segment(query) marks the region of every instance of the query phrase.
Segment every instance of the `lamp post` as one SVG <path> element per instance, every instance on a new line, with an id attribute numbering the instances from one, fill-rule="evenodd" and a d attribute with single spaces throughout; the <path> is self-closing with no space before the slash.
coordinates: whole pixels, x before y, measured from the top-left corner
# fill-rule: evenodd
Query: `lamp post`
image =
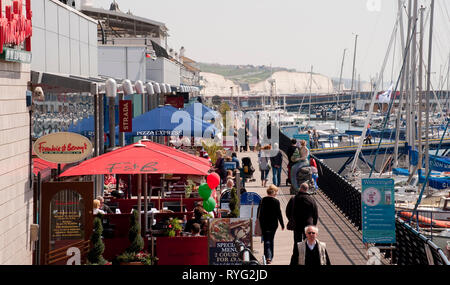
<path id="1" fill-rule="evenodd" d="M 115 80 L 111 78 L 110 78 L 106 81 L 105 85 L 106 89 L 106 97 L 108 97 L 109 117 L 109 136 L 110 140 L 109 143 L 109 147 L 112 148 L 115 146 L 115 100 L 117 93 L 117 84 Z M 100 138 L 101 141 L 104 138 Z"/>

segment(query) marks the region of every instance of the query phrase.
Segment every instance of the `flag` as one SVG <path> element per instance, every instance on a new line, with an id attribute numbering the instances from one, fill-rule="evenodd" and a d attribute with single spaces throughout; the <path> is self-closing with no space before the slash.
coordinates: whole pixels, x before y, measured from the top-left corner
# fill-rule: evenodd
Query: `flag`
<path id="1" fill-rule="evenodd" d="M 379 95 L 378 99 L 379 103 L 388 103 L 390 102 L 393 86 L 393 84 L 392 83 L 388 90 L 383 93 Z"/>

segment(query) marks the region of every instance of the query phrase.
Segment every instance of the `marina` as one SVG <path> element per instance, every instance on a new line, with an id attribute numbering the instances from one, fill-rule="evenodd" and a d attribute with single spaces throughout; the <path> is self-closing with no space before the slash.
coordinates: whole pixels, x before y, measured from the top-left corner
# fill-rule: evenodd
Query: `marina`
<path id="1" fill-rule="evenodd" d="M 297 274 L 286 265 L 381 265 L 387 268 L 412 265 L 429 266 L 450 266 L 450 72 L 449 3 L 437 0 L 406 0 L 351 3 L 294 1 L 281 4 L 254 0 L 220 3 L 182 1 L 178 3 L 108 0 L 0 0 L 0 102 L 0 265 L 65 266 L 82 265 L 80 271 L 111 265 L 118 269 L 139 265 L 159 273 L 173 270 L 165 281 L 204 280 L 251 280 L 243 273 L 249 265 L 260 265 L 256 280 L 277 280 L 279 272 Z M 221 268 L 240 269 L 224 275 Z M 195 266 L 204 266 L 205 272 L 196 272 Z"/>

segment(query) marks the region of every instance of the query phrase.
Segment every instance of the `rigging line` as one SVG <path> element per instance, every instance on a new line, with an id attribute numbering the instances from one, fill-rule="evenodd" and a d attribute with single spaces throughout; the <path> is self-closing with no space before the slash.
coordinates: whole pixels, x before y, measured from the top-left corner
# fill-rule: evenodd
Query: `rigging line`
<path id="1" fill-rule="evenodd" d="M 384 72 L 387 63 L 389 59 L 390 51 L 392 46 L 394 35 L 397 31 L 398 27 L 400 23 L 401 15 L 401 10 L 398 13 L 396 22 L 394 26 L 388 46 L 379 75 L 376 83 L 376 87 L 374 89 L 372 95 L 371 103 L 369 108 L 369 112 L 366 118 L 363 131 L 361 135 L 361 138 L 365 137 L 369 120 L 373 111 L 373 107 L 375 102 L 377 92 L 379 87 L 381 83 L 382 76 Z M 362 148 L 363 143 L 363 139 L 359 139 L 358 148 L 355 154 L 355 158 L 352 163 L 351 168 L 351 172 L 353 172 L 357 164 L 357 160 Z"/>
<path id="2" fill-rule="evenodd" d="M 429 178 L 431 173 L 431 167 L 430 167 L 427 174 L 426 178 L 424 182 L 419 196 L 413 211 L 414 214 L 415 210 L 416 212 L 419 204 L 420 204 L 425 188 L 428 183 Z M 448 120 L 444 131 L 441 137 L 438 147 L 437 147 L 435 156 L 433 158 L 432 163 L 429 164 L 432 165 L 435 161 L 438 156 L 438 152 L 442 144 L 442 142 L 447 131 L 448 126 L 450 121 Z M 412 215 L 411 218 L 412 220 L 412 217 L 415 215 Z"/>
<path id="3" fill-rule="evenodd" d="M 392 62 L 391 79 L 391 83 L 393 83 L 393 78 L 395 62 L 396 45 L 397 39 L 396 41 L 397 35 L 397 33 L 395 33 L 394 42 L 393 53 Z"/>
<path id="4" fill-rule="evenodd" d="M 434 88 L 432 83 L 430 82 L 431 89 L 433 96 L 434 94 L 434 98 L 437 102 L 437 104 L 436 105 L 439 110 L 440 113 L 443 113 L 443 110 L 439 100 L 438 99 L 435 88 Z M 423 65 L 425 75 L 426 74 L 428 74 L 428 68 L 427 64 L 423 61 L 421 64 Z M 446 102 L 447 104 L 448 99 L 447 97 Z M 450 54 L 449 55 L 450 57 Z"/>
<path id="5" fill-rule="evenodd" d="M 416 32 L 418 18 L 416 18 L 414 24 L 413 30 L 412 31 L 411 36 L 407 45 L 405 55 L 403 62 L 402 67 L 400 71 L 399 76 L 397 80 L 395 88 L 392 90 L 390 102 L 388 109 L 387 115 L 385 118 L 382 129 L 385 129 L 390 116 L 391 109 L 396 96 L 398 85 L 404 70 L 405 65 L 407 57 L 413 37 L 412 35 Z M 369 179 L 371 177 L 374 167 L 379 149 L 382 141 L 382 137 L 380 137 L 380 138 L 376 152 L 374 158 L 372 165 L 371 171 L 369 175 Z"/>

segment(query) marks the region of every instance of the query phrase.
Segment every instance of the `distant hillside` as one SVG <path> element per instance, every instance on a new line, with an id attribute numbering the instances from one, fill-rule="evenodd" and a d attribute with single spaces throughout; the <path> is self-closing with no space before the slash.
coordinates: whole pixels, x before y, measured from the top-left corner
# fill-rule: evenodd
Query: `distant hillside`
<path id="1" fill-rule="evenodd" d="M 227 65 L 204 63 L 198 63 L 199 69 L 203 72 L 218 74 L 223 76 L 227 79 L 231 80 L 237 84 L 241 83 L 245 83 L 252 84 L 263 81 L 270 78 L 271 74 L 280 71 L 290 71 L 295 72 L 295 69 L 289 69 L 285 68 L 264 66 L 244 65 Z"/>

